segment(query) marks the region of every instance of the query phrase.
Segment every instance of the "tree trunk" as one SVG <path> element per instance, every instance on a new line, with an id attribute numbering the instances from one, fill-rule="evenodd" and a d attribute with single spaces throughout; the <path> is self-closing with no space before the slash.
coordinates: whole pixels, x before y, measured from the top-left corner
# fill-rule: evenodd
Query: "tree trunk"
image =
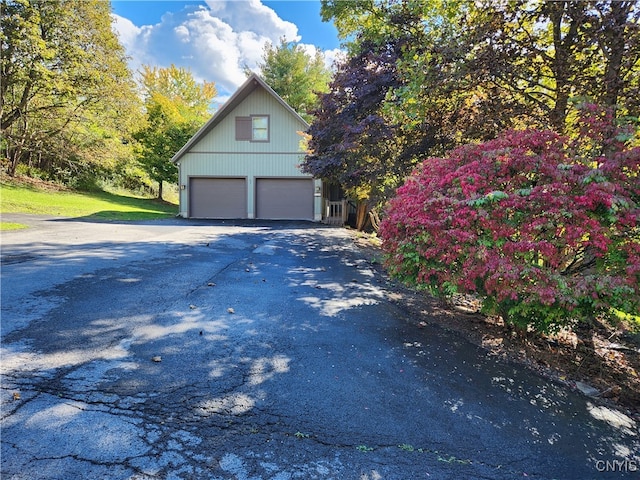
<path id="1" fill-rule="evenodd" d="M 20 158 L 20 152 L 19 148 L 13 148 L 9 150 L 8 158 L 9 160 L 8 170 L 7 172 L 9 176 L 14 177 Z"/>
<path id="2" fill-rule="evenodd" d="M 163 182 L 161 179 L 158 183 L 159 186 L 158 191 L 158 199 L 161 200 L 163 199 Z"/>
<path id="3" fill-rule="evenodd" d="M 21 118 L 22 125 L 16 125 L 10 130 L 13 130 L 13 135 L 7 135 L 7 130 L 2 130 L 6 143 L 7 153 L 7 157 L 9 161 L 8 170 L 8 174 L 14 178 L 17 167 L 22 160 L 25 152 L 25 145 L 27 142 L 27 117 Z M 21 129 L 19 135 L 14 133 L 17 128 Z"/>
<path id="4" fill-rule="evenodd" d="M 571 90 L 571 82 L 573 66 L 572 51 L 576 42 L 581 17 L 580 12 L 571 11 L 571 6 L 564 3 L 559 2 L 549 5 L 549 16 L 552 26 L 553 44 L 555 53 L 552 64 L 552 68 L 555 79 L 555 101 L 550 113 L 550 122 L 553 128 L 559 133 L 564 133 L 566 125 L 567 108 Z M 564 19 L 565 15 L 569 17 L 569 28 L 563 31 Z"/>
<path id="5" fill-rule="evenodd" d="M 365 230 L 369 223 L 369 217 L 368 212 L 369 210 L 367 201 L 359 200 L 356 207 L 356 228 L 359 232 Z"/>
<path id="6" fill-rule="evenodd" d="M 611 7 L 611 12 L 603 20 L 602 34 L 603 36 L 600 45 L 606 60 L 606 64 L 604 76 L 604 90 L 601 101 L 607 107 L 612 107 L 615 119 L 615 109 L 620 92 L 624 84 L 623 75 L 621 72 L 624 57 L 626 53 L 625 30 L 628 21 L 628 17 L 634 2 L 612 2 Z"/>
<path id="7" fill-rule="evenodd" d="M 369 213 L 369 219 L 371 223 L 373 230 L 377 233 L 379 230 L 380 225 L 381 221 L 380 217 L 377 211 L 373 210 L 372 209 Z"/>

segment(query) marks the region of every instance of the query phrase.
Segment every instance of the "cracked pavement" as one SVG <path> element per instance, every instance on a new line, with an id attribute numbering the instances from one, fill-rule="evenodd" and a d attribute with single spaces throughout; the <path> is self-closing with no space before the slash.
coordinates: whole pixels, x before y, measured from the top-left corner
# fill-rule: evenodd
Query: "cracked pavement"
<path id="1" fill-rule="evenodd" d="M 545 479 L 636 478 L 640 469 L 638 425 L 629 417 L 521 368 L 498 361 L 456 335 L 429 324 L 430 311 L 417 320 L 403 306 L 403 297 L 353 244 L 348 231 L 309 223 L 279 222 L 202 222 L 177 220 L 131 223 L 96 223 L 49 217 L 3 215 L 3 219 L 31 225 L 26 231 L 2 232 L 1 469 L 2 479 L 330 479 L 506 479 L 528 477 Z"/>

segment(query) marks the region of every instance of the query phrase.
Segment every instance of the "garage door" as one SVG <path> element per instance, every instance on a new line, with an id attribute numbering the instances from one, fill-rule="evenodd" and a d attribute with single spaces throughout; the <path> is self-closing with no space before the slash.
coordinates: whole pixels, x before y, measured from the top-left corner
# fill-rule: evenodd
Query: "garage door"
<path id="1" fill-rule="evenodd" d="M 247 200 L 246 179 L 242 178 L 190 178 L 189 185 L 189 217 L 194 218 L 229 219 L 247 217 Z"/>
<path id="2" fill-rule="evenodd" d="M 256 180 L 256 217 L 263 219 L 295 219 L 314 220 L 314 195 L 312 179 L 284 179 L 262 178 Z"/>

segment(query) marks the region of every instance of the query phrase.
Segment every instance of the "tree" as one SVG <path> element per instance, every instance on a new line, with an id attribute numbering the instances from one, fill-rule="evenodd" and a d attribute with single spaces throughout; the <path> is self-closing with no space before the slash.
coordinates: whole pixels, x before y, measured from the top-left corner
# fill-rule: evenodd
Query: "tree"
<path id="1" fill-rule="evenodd" d="M 280 45 L 276 47 L 270 44 L 266 44 L 262 59 L 262 63 L 258 66 L 265 81 L 286 102 L 307 121 L 311 121 L 312 117 L 309 113 L 318 106 L 318 94 L 326 92 L 331 76 L 331 72 L 325 65 L 320 51 L 316 51 L 315 55 L 311 55 L 300 45 L 293 42 L 288 42 L 283 38 Z"/>
<path id="2" fill-rule="evenodd" d="M 370 43 L 362 52 L 339 65 L 329 92 L 320 96 L 320 107 L 313 112 L 314 120 L 307 132 L 310 136 L 308 146 L 309 151 L 302 164 L 302 170 L 315 176 L 343 186 L 351 197 L 358 200 L 358 215 L 357 228 L 363 229 L 369 209 L 383 201 L 398 184 L 388 179 L 401 180 L 408 170 L 397 158 L 398 147 L 395 128 L 386 122 L 381 109 L 387 93 L 398 82 L 395 67 L 399 46 L 391 44 L 381 47 Z"/>
<path id="3" fill-rule="evenodd" d="M 471 28 L 475 32 L 471 39 L 476 53 L 471 65 L 487 73 L 486 79 L 502 91 L 512 92 L 520 97 L 523 104 L 541 112 L 540 124 L 561 133 L 567 130 L 574 119 L 570 116 L 572 98 L 586 98 L 608 108 L 613 108 L 614 115 L 636 113 L 640 104 L 635 91 L 631 91 L 633 77 L 637 76 L 640 65 L 640 33 L 639 28 L 640 10 L 636 1 L 562 2 L 530 2 L 518 1 L 499 4 L 493 2 L 477 3 L 477 20 Z"/>
<path id="4" fill-rule="evenodd" d="M 8 172 L 13 175 L 19 163 L 29 163 L 54 175 L 65 176 L 74 175 L 84 168 L 112 160 L 112 153 L 121 149 L 129 129 L 135 122 L 139 107 L 131 75 L 127 67 L 124 50 L 111 28 L 109 3 L 98 0 L 2 0 L 0 21 L 2 28 L 0 35 L 1 60 L 0 111 L 3 149 L 8 161 Z"/>
<path id="5" fill-rule="evenodd" d="M 624 143 L 630 132 L 611 131 L 611 115 L 587 106 L 585 118 L 579 121 L 580 135 L 574 142 L 551 131 L 530 130 L 510 131 L 489 142 L 458 147 L 445 158 L 431 158 L 423 162 L 398 191 L 380 227 L 380 234 L 390 270 L 396 277 L 440 295 L 474 292 L 484 298 L 483 313 L 501 315 L 505 320 L 523 328 L 530 326 L 543 331 L 556 329 L 576 321 L 589 321 L 595 314 L 608 315 L 615 309 L 629 313 L 637 312 L 640 307 L 640 149 Z"/>
<path id="6" fill-rule="evenodd" d="M 640 9 L 635 1 L 552 2 L 540 0 L 486 1 L 451 0 L 443 2 L 350 2 L 323 0 L 321 9 L 324 20 L 333 19 L 342 37 L 351 40 L 351 52 L 359 50 L 357 43 L 366 40 L 377 42 L 395 36 L 411 37 L 398 63 L 401 86 L 393 91 L 394 103 L 389 107 L 395 121 L 421 129 L 425 122 L 441 129 L 440 137 L 452 145 L 493 138 L 506 127 L 529 127 L 552 128 L 559 132 L 570 131 L 576 115 L 576 99 L 587 99 L 615 109 L 613 120 L 620 116 L 638 116 L 640 109 L 638 72 L 640 68 Z"/>
<path id="7" fill-rule="evenodd" d="M 152 180 L 158 182 L 158 198 L 162 198 L 164 181 L 176 183 L 177 179 L 177 167 L 170 161 L 173 156 L 210 117 L 210 105 L 217 92 L 213 82 L 197 83 L 189 70 L 172 65 L 167 68 L 155 68 L 143 66 L 142 75 L 146 112 L 146 125 L 136 133 L 135 138 L 139 141 L 140 147 L 138 159 L 142 167 Z"/>
<path id="8" fill-rule="evenodd" d="M 352 25 L 360 27 L 352 44 L 348 58 L 339 64 L 327 94 L 321 96 L 320 108 L 314 112 L 314 119 L 309 130 L 309 153 L 301 164 L 304 171 L 341 185 L 351 198 L 358 200 L 356 227 L 360 229 L 366 226 L 366 221 L 372 216 L 375 229 L 377 213 L 412 169 L 420 155 L 443 142 L 436 124 L 419 123 L 425 128 L 417 129 L 397 112 L 398 94 L 406 83 L 398 69 L 405 53 L 415 39 L 412 23 L 420 23 L 416 18 L 395 15 L 385 27 L 383 19 L 386 11 L 384 5 L 372 2 L 358 2 L 347 6 L 340 1 L 335 8 L 359 19 Z M 363 15 L 368 9 L 373 9 L 370 16 Z"/>

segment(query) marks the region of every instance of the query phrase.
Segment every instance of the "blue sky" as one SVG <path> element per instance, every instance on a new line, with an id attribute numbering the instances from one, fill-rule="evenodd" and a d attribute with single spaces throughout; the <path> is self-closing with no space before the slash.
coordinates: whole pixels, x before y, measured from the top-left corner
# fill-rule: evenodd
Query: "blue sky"
<path id="1" fill-rule="evenodd" d="M 261 60 L 264 46 L 269 42 L 278 44 L 281 37 L 297 42 L 310 52 L 320 49 L 329 65 L 339 53 L 340 45 L 333 24 L 320 21 L 320 0 L 112 0 L 112 9 L 115 29 L 130 58 L 130 66 L 135 72 L 142 65 L 165 67 L 173 64 L 190 69 L 197 79 L 215 82 L 220 95 L 219 101 L 224 101 L 244 80 L 244 66 L 254 69 Z"/>

